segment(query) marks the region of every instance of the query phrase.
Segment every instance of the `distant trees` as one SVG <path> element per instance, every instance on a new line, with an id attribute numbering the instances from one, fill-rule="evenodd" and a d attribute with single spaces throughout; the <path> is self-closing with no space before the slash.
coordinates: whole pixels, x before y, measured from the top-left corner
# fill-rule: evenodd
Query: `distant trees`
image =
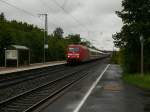
<path id="1" fill-rule="evenodd" d="M 71 34 L 67 36 L 66 39 L 68 39 L 69 42 L 73 44 L 80 44 L 81 42 L 81 38 L 79 34 L 74 34 L 76 35 L 73 34 Z"/>
<path id="2" fill-rule="evenodd" d="M 10 32 L 8 28 L 8 24 L 6 24 L 6 21 L 4 13 L 1 13 L 0 16 L 0 66 L 3 62 L 4 64 L 4 57 L 5 59 L 4 54 L 4 49 L 8 46 L 13 43 L 13 38 L 11 38 L 11 36 Z"/>
<path id="3" fill-rule="evenodd" d="M 43 62 L 43 57 L 44 49 L 43 51 L 44 44 L 44 34 L 43 30 L 33 25 L 29 24 L 25 22 L 19 22 L 15 20 L 10 21 L 6 20 L 4 13 L 1 13 L 0 16 L 0 64 L 1 66 L 4 65 L 4 48 L 6 48 L 13 44 L 27 46 L 29 49 L 30 47 L 31 55 L 31 63 Z M 81 41 L 81 38 L 79 34 L 70 34 L 65 37 L 63 36 L 64 32 L 62 28 L 58 27 L 59 28 L 56 28 L 52 34 L 48 35 L 47 36 L 46 41 L 45 43 L 48 44 L 48 49 L 45 49 L 45 51 L 46 61 L 59 60 L 64 60 L 66 56 L 66 52 L 68 44 L 82 44 L 87 46 L 90 47 L 91 45 L 89 41 Z"/>
<path id="4" fill-rule="evenodd" d="M 62 28 L 59 27 L 55 29 L 53 33 L 54 35 L 54 37 L 58 38 L 62 38 L 63 37 L 63 33 L 64 33 Z"/>
<path id="5" fill-rule="evenodd" d="M 43 58 L 43 45 L 44 47 L 43 41 L 44 31 L 39 28 L 30 24 L 24 22 L 19 22 L 15 20 L 10 21 L 6 20 L 4 13 L 1 13 L 0 16 L 0 66 L 4 65 L 4 48 L 6 48 L 13 44 L 28 46 L 26 47 L 30 48 L 31 54 L 31 63 L 33 63 L 42 62 Z M 69 35 L 66 37 L 63 36 L 64 32 L 62 28 L 58 27 L 59 28 L 56 28 L 52 34 L 47 36 L 46 42 L 48 45 L 48 49 L 46 49 L 46 54 L 45 52 L 46 57 L 46 61 L 57 60 L 64 60 L 66 56 L 65 55 L 68 44 L 76 44 L 81 43 L 81 40 L 80 35 L 76 34 L 72 35 Z"/>
<path id="6" fill-rule="evenodd" d="M 4 13 L 1 13 L 0 16 L 0 21 L 4 21 L 5 20 L 5 16 Z"/>
<path id="7" fill-rule="evenodd" d="M 121 30 L 121 32 L 117 33 L 113 36 L 115 45 L 120 48 L 121 52 L 121 61 L 125 72 L 139 72 L 140 70 L 140 46 L 141 48 L 140 41 L 140 36 L 143 35 L 144 37 L 144 66 L 145 71 L 150 71 L 150 30 L 150 0 L 123 0 L 122 2 L 123 10 L 119 12 L 120 11 L 116 12 L 119 17 L 122 18 L 123 24 L 124 24 Z"/>
<path id="8" fill-rule="evenodd" d="M 86 40 L 87 41 L 82 41 L 81 44 L 88 47 L 93 47 L 94 48 L 94 46 L 92 46 L 90 42 Z"/>
<path id="9" fill-rule="evenodd" d="M 59 33 L 55 33 L 54 35 L 50 35 L 48 43 L 49 47 L 48 52 L 47 51 L 48 56 L 46 57 L 50 58 L 47 60 L 61 60 L 66 58 L 66 52 L 68 44 L 79 44 L 81 43 L 81 39 L 79 34 L 71 34 L 65 37 L 62 36 L 64 35 L 59 36 L 61 35 L 57 36 L 59 35 L 55 35 Z M 63 30 L 60 28 L 55 28 L 57 29 L 53 32 L 59 32 L 61 31 L 60 35 L 61 33 L 62 35 Z"/>
<path id="10" fill-rule="evenodd" d="M 32 63 L 37 62 L 41 62 L 42 58 L 42 56 L 43 48 L 42 50 L 43 45 L 42 40 L 43 42 L 43 32 L 42 30 L 32 25 L 28 25 L 30 24 L 14 21 L 16 20 L 10 21 L 6 20 L 4 15 L 2 12 L 0 15 L 0 65 L 3 65 L 4 63 L 4 48 L 6 48 L 13 44 L 23 45 L 29 47 L 31 50 L 31 59 Z"/>

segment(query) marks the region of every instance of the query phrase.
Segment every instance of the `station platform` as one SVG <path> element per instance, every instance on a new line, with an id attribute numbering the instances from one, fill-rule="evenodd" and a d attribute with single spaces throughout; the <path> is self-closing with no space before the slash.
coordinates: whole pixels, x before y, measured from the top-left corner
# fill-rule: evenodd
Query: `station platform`
<path id="1" fill-rule="evenodd" d="M 35 69 L 42 68 L 50 66 L 52 66 L 64 64 L 67 62 L 65 61 L 53 61 L 51 62 L 39 63 L 31 64 L 28 66 L 21 66 L 17 68 L 18 67 L 0 67 L 0 75 L 4 74 L 17 72 L 29 70 Z"/>
<path id="2" fill-rule="evenodd" d="M 121 70 L 120 66 L 116 65 L 110 65 L 109 68 L 106 64 L 101 66 L 100 66 L 98 70 L 92 73 L 90 76 L 83 80 L 79 83 L 75 85 L 71 88 L 62 96 L 54 102 L 55 103 L 45 105 L 45 107 L 39 112 L 145 112 L 146 104 L 146 98 L 142 95 L 142 91 L 138 88 L 125 84 L 121 79 L 122 70 Z"/>

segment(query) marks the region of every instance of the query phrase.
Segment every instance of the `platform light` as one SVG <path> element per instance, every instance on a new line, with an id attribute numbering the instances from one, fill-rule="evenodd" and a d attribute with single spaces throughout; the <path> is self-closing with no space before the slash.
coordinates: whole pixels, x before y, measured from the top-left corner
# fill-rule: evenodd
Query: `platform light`
<path id="1" fill-rule="evenodd" d="M 142 34 L 140 37 L 141 49 L 141 75 L 145 74 L 144 73 L 144 63 L 143 65 L 144 61 L 144 50 L 143 52 L 144 48 L 144 38 Z"/>
<path id="2" fill-rule="evenodd" d="M 79 58 L 79 55 L 77 55 L 77 58 Z"/>

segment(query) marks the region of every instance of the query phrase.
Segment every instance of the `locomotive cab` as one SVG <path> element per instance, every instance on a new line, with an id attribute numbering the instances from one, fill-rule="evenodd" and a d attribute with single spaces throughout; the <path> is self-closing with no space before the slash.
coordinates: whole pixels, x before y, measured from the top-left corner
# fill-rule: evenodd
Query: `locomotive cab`
<path id="1" fill-rule="evenodd" d="M 70 46 L 68 47 L 67 56 L 67 62 L 71 63 L 74 62 L 79 62 L 80 60 L 80 53 L 81 49 L 77 46 Z"/>
<path id="2" fill-rule="evenodd" d="M 70 63 L 78 63 L 86 61 L 89 59 L 89 52 L 88 48 L 82 45 L 70 45 L 68 46 L 67 57 L 67 62 Z"/>

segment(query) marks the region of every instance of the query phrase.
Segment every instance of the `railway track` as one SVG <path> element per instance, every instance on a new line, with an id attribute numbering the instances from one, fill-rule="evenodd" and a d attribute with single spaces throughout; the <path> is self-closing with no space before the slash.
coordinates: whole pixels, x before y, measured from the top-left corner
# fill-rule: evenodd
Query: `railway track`
<path id="1" fill-rule="evenodd" d="M 89 71 L 78 71 L 73 73 L 72 73 L 68 75 L 65 75 L 55 80 L 48 83 L 35 88 L 31 90 L 25 92 L 14 97 L 1 102 L 0 103 L 0 111 L 5 112 L 5 111 L 10 112 L 28 112 L 32 110 L 40 104 L 46 100 L 58 94 L 65 89 L 70 86 L 77 81 L 81 79 L 87 75 Z"/>
<path id="2" fill-rule="evenodd" d="M 29 88 L 23 89 L 23 91 L 18 92 L 18 91 L 13 95 L 11 97 L 11 94 L 7 95 L 10 97 L 2 98 L 0 101 L 0 112 L 29 112 L 40 104 L 47 100 L 47 99 L 52 98 L 73 84 L 84 77 L 89 73 L 89 71 L 93 70 L 94 66 L 95 68 L 97 64 L 96 62 L 92 62 L 88 64 L 84 64 L 80 66 L 72 67 L 62 67 L 58 68 L 54 70 L 53 69 L 49 69 L 49 72 L 47 69 L 40 72 L 33 72 L 33 76 L 36 73 L 37 73 L 36 75 L 40 75 L 40 77 L 36 77 L 32 78 L 29 76 L 32 80 L 27 80 L 27 79 L 22 82 L 27 84 L 24 85 L 28 87 L 28 86 L 30 83 L 28 82 L 32 82 L 31 87 Z M 19 79 L 15 78 L 14 77 L 14 81 Z M 40 84 L 34 84 L 38 82 Z M 19 77 L 22 81 L 21 77 Z M 14 85 L 16 85 L 17 86 L 15 82 Z M 46 74 L 48 75 L 44 75 L 45 74 Z M 21 81 L 20 83 L 22 84 Z M 12 89 L 14 88 L 9 88 Z M 16 87 L 18 88 L 20 87 Z M 1 92 L 1 88 L 0 90 Z M 17 89 L 19 90 L 21 89 Z M 48 74 L 47 73 L 48 71 Z M 38 74 L 39 73 L 41 74 Z M 7 91 L 6 92 L 7 94 Z"/>
<path id="3" fill-rule="evenodd" d="M 70 69 L 64 65 L 58 65 L 55 67 L 56 66 L 44 68 L 38 70 L 38 69 L 31 70 L 27 71 L 20 72 L 8 74 L 0 76 L 0 89 L 6 88 L 12 86 L 17 85 L 15 84 L 23 83 L 23 82 L 39 78 L 47 76 L 51 74 L 57 73 L 60 72 L 66 71 L 66 69 Z M 70 68 L 75 70 L 77 68 Z"/>
<path id="4" fill-rule="evenodd" d="M 0 82 L 0 89 L 1 89 L 13 86 L 18 84 L 21 83 L 31 80 L 33 80 L 48 76 L 49 78 L 49 75 L 57 73 L 58 75 L 58 73 L 62 73 L 68 71 L 66 72 L 71 72 L 68 70 L 69 68 L 65 66 L 60 65 L 62 66 L 58 66 L 54 68 L 55 67 L 50 68 L 46 68 L 41 70 L 38 70 L 34 72 L 34 70 L 32 71 L 27 71 L 27 73 L 18 75 L 17 76 L 13 76 L 13 75 L 12 73 L 10 77 L 6 76 L 6 77 L 5 79 L 1 78 L 0 79 L 1 79 Z M 78 69 L 76 68 L 71 68 L 72 70 L 70 71 Z M 84 67 L 80 68 L 83 69 L 83 68 Z M 3 77 L 5 77 L 4 75 Z"/>
<path id="5" fill-rule="evenodd" d="M 69 68 L 63 65 L 63 66 L 61 65 L 59 66 L 54 67 L 50 68 L 52 67 L 48 68 L 50 67 L 40 69 L 40 70 L 37 69 L 29 71 L 21 72 L 21 73 L 19 72 L 15 74 L 11 74 L 4 76 L 6 75 L 0 76 L 0 89 L 6 88 L 12 86 L 16 85 L 20 83 L 24 83 L 23 82 L 39 78 L 47 76 L 51 74 L 62 72 L 67 70 L 66 69 L 68 70 Z M 78 67 L 74 68 L 70 68 L 73 70 L 76 70 L 76 68 L 79 69 Z M 83 68 L 84 67 L 80 68 L 83 69 Z M 70 72 L 69 70 L 68 72 Z"/>
<path id="6" fill-rule="evenodd" d="M 19 79 L 13 80 L 12 79 L 12 83 L 11 86 L 9 81 L 6 88 L 5 84 L 4 87 L 0 88 L 0 103 L 3 100 L 11 98 L 28 90 L 30 90 L 36 87 L 46 83 L 52 81 L 65 74 L 71 73 L 75 73 L 74 72 L 79 70 L 83 70 L 84 66 L 80 67 L 81 68 L 75 67 L 74 69 L 74 66 L 71 70 L 70 67 L 65 67 L 61 69 L 58 69 L 56 73 L 56 70 L 51 71 L 47 71 L 40 74 L 33 74 L 35 73 L 31 74 L 34 76 L 25 77 L 24 79 L 24 77 L 18 80 Z M 41 76 L 38 76 L 39 75 Z M 30 78 L 31 77 L 33 78 Z"/>
<path id="7" fill-rule="evenodd" d="M 64 69 L 65 68 L 64 64 L 63 67 L 61 64 L 60 66 L 43 68 L 39 70 L 37 69 L 26 71 L 24 71 L 16 73 L 12 73 L 4 75 L 1 75 L 0 78 L 0 89 L 3 88 L 5 88 L 12 85 L 20 83 L 25 81 L 30 80 L 37 78 L 43 77 L 44 76 L 49 74 L 47 73 L 52 73 L 57 72 Z M 36 74 L 38 75 L 35 75 Z"/>

